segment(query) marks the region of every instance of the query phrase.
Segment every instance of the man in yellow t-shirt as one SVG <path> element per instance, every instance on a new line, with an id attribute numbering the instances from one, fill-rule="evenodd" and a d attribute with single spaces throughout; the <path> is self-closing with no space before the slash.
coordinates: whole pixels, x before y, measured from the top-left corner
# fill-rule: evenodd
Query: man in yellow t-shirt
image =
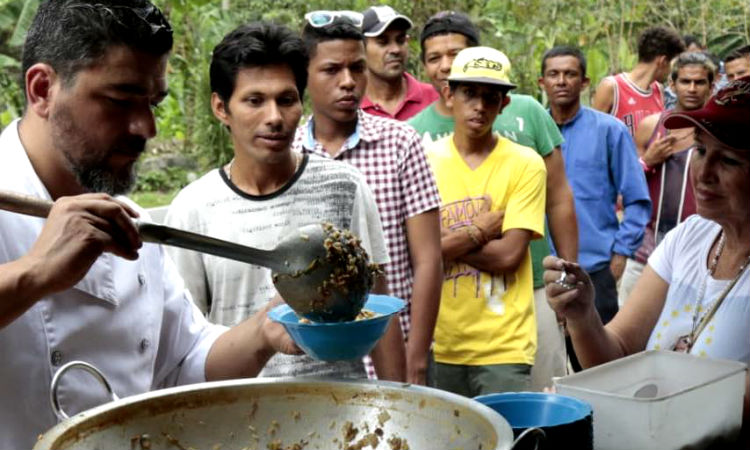
<path id="1" fill-rule="evenodd" d="M 544 235 L 546 172 L 543 159 L 533 150 L 492 133 L 492 123 L 508 101 L 507 92 L 516 86 L 508 81 L 509 61 L 503 53 L 485 46 L 463 49 L 455 58 L 444 94 L 455 120 L 454 133 L 432 144 L 427 150 L 442 200 L 441 211 L 442 238 L 441 243 L 445 272 L 440 308 L 435 334 L 435 384 L 439 388 L 471 397 L 494 392 L 528 390 L 530 386 L 530 371 L 536 351 L 536 323 L 534 314 L 533 287 L 529 242 Z"/>

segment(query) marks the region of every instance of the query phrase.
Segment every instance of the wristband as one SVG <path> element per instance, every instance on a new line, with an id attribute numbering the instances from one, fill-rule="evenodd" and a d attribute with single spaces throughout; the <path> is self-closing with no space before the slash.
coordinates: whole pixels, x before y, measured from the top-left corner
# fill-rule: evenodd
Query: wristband
<path id="1" fill-rule="evenodd" d="M 475 245 L 480 246 L 484 246 L 483 234 L 479 228 L 475 225 L 471 224 L 461 228 L 467 233 L 467 234 Z"/>
<path id="2" fill-rule="evenodd" d="M 486 232 L 485 230 L 480 227 L 472 220 L 471 225 L 471 226 L 475 228 L 479 234 L 480 238 L 483 243 L 482 245 L 486 244 L 488 242 L 492 239 L 491 234 Z"/>

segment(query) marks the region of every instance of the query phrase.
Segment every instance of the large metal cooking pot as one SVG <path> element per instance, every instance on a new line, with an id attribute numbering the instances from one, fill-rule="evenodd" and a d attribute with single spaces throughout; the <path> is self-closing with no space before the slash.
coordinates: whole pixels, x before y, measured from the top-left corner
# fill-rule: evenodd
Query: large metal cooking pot
<path id="1" fill-rule="evenodd" d="M 205 383 L 160 390 L 113 401 L 64 420 L 41 436 L 34 449 L 103 449 L 118 448 L 145 449 L 317 449 L 450 450 L 505 450 L 513 447 L 513 433 L 509 425 L 499 414 L 474 400 L 431 388 L 379 381 L 340 381 L 286 378 L 282 379 L 250 379 Z"/>

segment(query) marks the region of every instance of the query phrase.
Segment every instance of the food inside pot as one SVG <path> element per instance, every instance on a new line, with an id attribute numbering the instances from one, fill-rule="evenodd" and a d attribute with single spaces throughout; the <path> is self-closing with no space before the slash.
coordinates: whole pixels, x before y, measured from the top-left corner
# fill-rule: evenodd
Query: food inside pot
<path id="1" fill-rule="evenodd" d="M 512 431 L 500 416 L 474 401 L 441 391 L 382 382 L 346 382 L 309 379 L 303 382 L 290 380 L 240 380 L 185 386 L 123 399 L 71 418 L 44 434 L 34 449 L 63 449 L 124 448 L 134 450 L 206 449 L 213 450 L 243 449 L 248 450 L 385 450 L 434 449 L 495 450 L 508 448 L 505 443 L 512 441 Z"/>
<path id="2" fill-rule="evenodd" d="M 394 433 L 387 437 L 383 427 L 391 417 L 384 408 L 377 416 L 376 424 L 372 426 L 365 420 L 357 427 L 349 420 L 345 421 L 340 430 L 340 434 L 335 434 L 336 422 L 332 421 L 329 427 L 329 431 L 322 434 L 331 436 L 331 444 L 338 450 L 354 450 L 377 449 L 381 443 L 387 444 L 390 450 L 410 450 L 407 439 Z M 300 439 L 288 441 L 279 436 L 283 435 L 279 421 L 273 419 L 265 433 L 265 438 L 267 442 L 263 448 L 261 443 L 264 439 L 253 425 L 247 425 L 251 435 L 248 444 L 239 448 L 243 450 L 260 450 L 264 448 L 268 450 L 303 450 L 308 447 L 312 439 L 319 438 L 320 434 L 316 431 L 308 433 L 308 439 Z M 155 442 L 160 447 L 160 440 L 153 437 L 147 433 L 130 437 L 130 450 L 151 450 Z M 169 447 L 181 450 L 197 449 L 186 439 L 182 441 L 170 433 L 162 432 L 161 437 Z M 224 446 L 224 442 L 236 441 L 237 435 L 233 430 L 225 439 L 212 445 L 211 450 L 221 450 Z M 295 423 L 301 419 L 302 415 L 299 411 L 293 411 L 291 415 Z M 257 403 L 254 403 L 252 411 L 249 415 L 254 416 L 257 411 Z"/>

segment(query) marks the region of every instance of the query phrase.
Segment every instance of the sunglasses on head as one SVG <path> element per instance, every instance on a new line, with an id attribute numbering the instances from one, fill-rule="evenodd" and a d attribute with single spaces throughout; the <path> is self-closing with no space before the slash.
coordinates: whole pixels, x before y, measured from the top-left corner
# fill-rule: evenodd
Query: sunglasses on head
<path id="1" fill-rule="evenodd" d="M 324 27 L 333 24 L 334 22 L 347 23 L 355 26 L 361 28 L 363 21 L 363 15 L 358 12 L 345 10 L 339 11 L 329 11 L 321 10 L 307 13 L 304 17 L 307 22 L 312 26 L 316 28 Z"/>

